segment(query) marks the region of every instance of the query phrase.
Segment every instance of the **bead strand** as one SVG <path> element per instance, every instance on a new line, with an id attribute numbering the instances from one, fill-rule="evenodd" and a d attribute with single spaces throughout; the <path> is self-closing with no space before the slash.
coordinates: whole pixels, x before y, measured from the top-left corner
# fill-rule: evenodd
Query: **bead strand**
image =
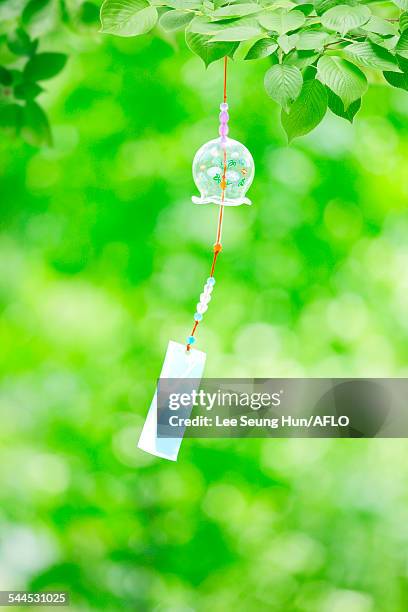
<path id="1" fill-rule="evenodd" d="M 220 109 L 221 111 L 219 115 L 220 123 L 219 130 L 219 134 L 221 138 L 221 142 L 224 146 L 226 144 L 229 131 L 228 123 L 229 119 L 228 107 L 228 103 L 224 102 L 220 104 Z"/>
<path id="2" fill-rule="evenodd" d="M 208 310 L 208 305 L 211 299 L 211 295 L 216 281 L 214 277 L 210 276 L 205 283 L 203 291 L 200 295 L 200 300 L 197 304 L 196 309 L 194 316 L 195 325 L 194 327 L 194 331 L 198 324 L 202 320 L 204 313 Z M 187 336 L 187 345 L 188 349 L 196 341 L 193 335 Z"/>

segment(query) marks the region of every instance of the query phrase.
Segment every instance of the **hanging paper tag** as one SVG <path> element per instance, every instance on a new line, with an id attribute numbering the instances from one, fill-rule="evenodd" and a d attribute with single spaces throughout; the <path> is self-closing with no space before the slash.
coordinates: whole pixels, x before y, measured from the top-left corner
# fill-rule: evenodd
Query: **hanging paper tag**
<path id="1" fill-rule="evenodd" d="M 202 377 L 204 369 L 206 357 L 205 353 L 195 349 L 191 349 L 187 353 L 185 345 L 170 340 L 169 342 L 161 373 L 160 378 L 182 379 L 185 388 L 185 379 L 192 379 L 190 392 L 194 389 L 198 391 L 198 387 Z M 140 449 L 160 457 L 174 461 L 176 461 L 182 440 L 182 437 L 172 438 L 158 438 L 157 433 L 157 389 L 156 389 L 138 444 Z M 185 408 L 184 416 L 188 416 L 191 413 L 192 405 Z M 177 386 L 177 380 L 174 380 L 175 390 Z"/>

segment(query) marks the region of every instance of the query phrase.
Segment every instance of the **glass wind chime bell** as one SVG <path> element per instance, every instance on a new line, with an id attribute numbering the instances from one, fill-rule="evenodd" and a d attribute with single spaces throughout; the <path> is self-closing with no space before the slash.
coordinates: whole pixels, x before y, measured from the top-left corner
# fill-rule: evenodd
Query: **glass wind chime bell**
<path id="1" fill-rule="evenodd" d="M 254 164 L 252 156 L 248 149 L 238 141 L 228 138 L 228 124 L 229 116 L 227 103 L 221 103 L 219 138 L 209 141 L 198 150 L 193 160 L 193 178 L 202 197 L 192 196 L 192 202 L 200 204 L 214 203 L 227 206 L 237 206 L 243 204 L 252 204 L 245 196 L 254 178 Z M 225 160 L 226 164 L 225 178 L 224 173 Z"/>
<path id="2" fill-rule="evenodd" d="M 191 393 L 198 390 L 204 370 L 206 355 L 203 351 L 193 349 L 197 328 L 208 308 L 216 281 L 214 275 L 217 259 L 222 249 L 221 243 L 224 207 L 252 203 L 245 195 L 253 181 L 255 170 L 254 162 L 251 153 L 243 144 L 228 137 L 229 129 L 228 125 L 229 117 L 226 91 L 227 77 L 227 58 L 224 57 L 224 99 L 220 106 L 219 124 L 219 137 L 204 144 L 197 152 L 193 161 L 193 177 L 201 197 L 193 196 L 192 201 L 197 204 L 206 204 L 213 203 L 219 206 L 216 240 L 213 249 L 213 258 L 210 272 L 196 307 L 193 326 L 185 344 L 169 341 L 161 373 L 160 379 L 172 379 L 172 392 Z M 159 427 L 161 410 L 169 407 L 158 405 L 160 395 L 156 389 L 138 444 L 140 449 L 160 457 L 176 461 L 183 436 L 173 437 L 171 431 Z M 183 417 L 188 418 L 193 408 L 192 404 L 183 406 Z"/>

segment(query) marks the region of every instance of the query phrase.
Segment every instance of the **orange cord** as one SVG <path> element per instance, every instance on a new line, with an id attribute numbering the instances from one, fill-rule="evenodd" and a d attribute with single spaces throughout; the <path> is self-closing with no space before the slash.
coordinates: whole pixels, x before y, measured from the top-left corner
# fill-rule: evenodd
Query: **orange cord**
<path id="1" fill-rule="evenodd" d="M 225 104 L 227 100 L 227 64 L 228 58 L 226 55 L 224 58 L 224 95 L 223 100 Z"/>
<path id="2" fill-rule="evenodd" d="M 216 237 L 216 241 L 213 248 L 214 252 L 210 274 L 210 277 L 213 277 L 218 256 L 222 249 L 221 241 L 223 216 L 226 185 L 227 159 L 225 147 L 224 149 L 223 172 L 221 183 L 221 203 L 219 212 Z M 226 55 L 224 58 L 224 79 L 223 100 L 225 104 L 227 100 L 227 63 L 228 59 Z M 195 321 L 190 336 L 194 336 L 199 323 L 199 321 Z M 186 350 L 189 351 L 192 345 L 188 344 L 186 346 Z"/>

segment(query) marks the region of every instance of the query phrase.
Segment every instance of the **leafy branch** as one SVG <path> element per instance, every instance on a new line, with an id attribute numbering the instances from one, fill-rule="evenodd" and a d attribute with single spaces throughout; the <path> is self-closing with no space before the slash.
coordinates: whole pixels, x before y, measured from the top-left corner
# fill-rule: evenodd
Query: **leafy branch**
<path id="1" fill-rule="evenodd" d="M 311 2 L 296 2 L 289 0 L 119 0 L 105 0 L 101 9 L 102 32 L 119 36 L 135 36 L 148 33 L 156 26 L 170 35 L 184 30 L 186 42 L 191 51 L 200 57 L 207 66 L 225 56 L 241 58 L 245 60 L 264 60 L 268 63 L 264 83 L 267 94 L 282 107 L 281 120 L 289 140 L 308 133 L 320 123 L 328 110 L 351 122 L 361 106 L 361 99 L 367 90 L 371 71 L 382 72 L 384 83 L 408 91 L 408 0 L 396 0 L 378 5 L 349 0 L 315 0 Z"/>
<path id="2" fill-rule="evenodd" d="M 153 31 L 168 38 L 183 32 L 187 46 L 208 65 L 226 56 L 245 61 L 259 60 L 265 63 L 264 83 L 267 94 L 282 107 L 281 120 L 289 139 L 308 133 L 319 124 L 328 110 L 349 121 L 353 121 L 370 81 L 378 82 L 379 72 L 384 84 L 408 91 L 408 0 L 396 0 L 378 3 L 353 0 L 295 0 L 104 0 L 101 9 L 102 32 L 120 36 L 139 36 Z M 0 129 L 18 135 L 34 146 L 50 145 L 51 130 L 40 101 L 46 82 L 62 71 L 67 59 L 66 54 L 44 51 L 41 40 L 50 30 L 63 29 L 95 32 L 99 24 L 98 9 L 93 0 L 73 2 L 66 0 L 0 0 Z"/>

